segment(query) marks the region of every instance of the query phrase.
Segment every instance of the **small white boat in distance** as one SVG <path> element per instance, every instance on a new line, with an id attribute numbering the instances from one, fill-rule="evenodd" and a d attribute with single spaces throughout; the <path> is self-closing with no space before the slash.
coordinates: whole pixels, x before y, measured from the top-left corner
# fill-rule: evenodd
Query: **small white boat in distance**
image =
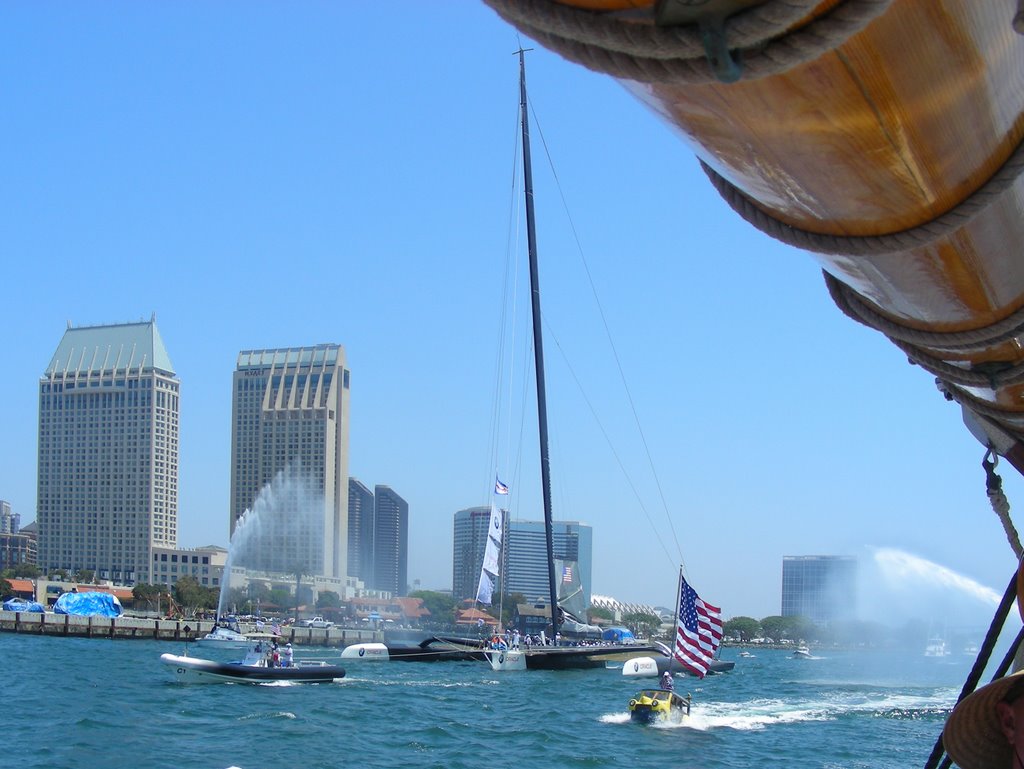
<path id="1" fill-rule="evenodd" d="M 243 633 L 237 621 L 232 618 L 226 621 L 219 622 L 211 632 L 197 639 L 196 643 L 203 647 L 233 650 L 247 650 L 256 640 L 273 639 L 279 637 L 271 633 Z"/>
<path id="2" fill-rule="evenodd" d="M 801 658 L 808 659 L 812 658 L 812 656 L 808 646 L 804 645 L 799 645 L 794 651 L 792 655 L 795 658 Z"/>

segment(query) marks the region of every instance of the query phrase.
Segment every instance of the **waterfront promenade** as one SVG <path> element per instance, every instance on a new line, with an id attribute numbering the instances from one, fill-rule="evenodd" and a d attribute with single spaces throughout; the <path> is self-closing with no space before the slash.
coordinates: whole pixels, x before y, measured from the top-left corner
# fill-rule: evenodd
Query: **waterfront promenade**
<path id="1" fill-rule="evenodd" d="M 161 640 L 172 641 L 193 641 L 212 631 L 215 623 L 211 620 L 180 620 L 154 619 L 125 616 L 115 617 L 65 615 L 50 613 L 0 611 L 0 632 L 55 636 Z M 355 643 L 383 641 L 382 632 L 369 629 L 332 627 L 326 629 L 286 626 L 281 629 L 280 640 L 300 646 L 344 647 Z M 242 623 L 242 632 L 255 632 L 256 628 Z"/>

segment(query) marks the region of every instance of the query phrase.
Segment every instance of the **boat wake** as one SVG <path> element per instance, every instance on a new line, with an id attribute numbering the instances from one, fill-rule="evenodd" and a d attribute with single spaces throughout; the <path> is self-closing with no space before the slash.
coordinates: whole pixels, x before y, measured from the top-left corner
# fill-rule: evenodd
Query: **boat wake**
<path id="1" fill-rule="evenodd" d="M 679 722 L 653 722 L 648 726 L 659 729 L 690 729 L 701 731 L 726 728 L 741 731 L 754 731 L 768 729 L 774 726 L 805 722 L 833 721 L 853 716 L 894 719 L 917 719 L 925 717 L 940 717 L 948 713 L 953 701 L 933 695 L 894 695 L 878 697 L 877 693 L 872 696 L 855 695 L 835 700 L 786 701 L 775 699 L 762 699 L 733 703 L 722 702 L 694 705 L 691 715 Z M 631 720 L 628 712 L 602 714 L 598 720 L 605 724 L 630 724 Z"/>
<path id="2" fill-rule="evenodd" d="M 238 721 L 264 720 L 277 719 L 281 718 L 295 720 L 297 717 L 294 713 L 286 711 L 279 711 L 281 712 L 267 713 L 255 713 L 239 717 Z"/>

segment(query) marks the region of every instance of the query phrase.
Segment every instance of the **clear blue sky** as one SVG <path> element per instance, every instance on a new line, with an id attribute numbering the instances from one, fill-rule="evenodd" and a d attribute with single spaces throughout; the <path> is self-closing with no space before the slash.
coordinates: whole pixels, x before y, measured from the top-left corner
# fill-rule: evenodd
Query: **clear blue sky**
<path id="1" fill-rule="evenodd" d="M 426 588 L 450 587 L 452 514 L 486 500 L 492 381 L 511 185 L 517 92 L 516 33 L 481 3 L 112 3 L 21 3 L 6 7 L 0 38 L 0 217 L 4 370 L 0 383 L 0 493 L 27 522 L 35 517 L 37 383 L 69 320 L 82 325 L 145 320 L 153 313 L 182 383 L 179 544 L 227 544 L 231 374 L 239 349 L 337 342 L 345 346 L 351 371 L 351 473 L 367 484 L 388 483 L 410 502 L 410 577 Z M 539 49 L 529 56 L 542 278 L 548 349 L 555 514 L 594 525 L 594 592 L 666 606 L 674 600 L 675 547 L 560 200 L 564 193 L 657 469 L 692 584 L 729 616 L 778 614 L 783 555 L 842 554 L 870 560 L 872 547 L 895 548 L 1002 592 L 1015 564 L 984 494 L 981 449 L 926 375 L 879 335 L 849 322 L 831 303 L 813 257 L 773 242 L 744 223 L 720 202 L 684 141 L 616 83 Z M 579 377 L 656 525 L 648 522 L 567 370 L 560 347 Z M 539 484 L 524 465 L 516 514 L 539 519 Z M 1017 504 L 1024 484 L 1008 469 L 1007 492 Z M 541 131 L 562 186 L 552 186 Z"/>

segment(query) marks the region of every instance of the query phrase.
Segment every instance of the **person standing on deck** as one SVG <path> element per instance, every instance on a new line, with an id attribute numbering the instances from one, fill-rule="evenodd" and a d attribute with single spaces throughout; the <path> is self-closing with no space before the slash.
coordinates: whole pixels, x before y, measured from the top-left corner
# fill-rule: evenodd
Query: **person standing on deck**
<path id="1" fill-rule="evenodd" d="M 672 691 L 674 687 L 674 682 L 673 677 L 670 671 L 666 670 L 661 678 L 660 685 L 663 690 Z"/>

